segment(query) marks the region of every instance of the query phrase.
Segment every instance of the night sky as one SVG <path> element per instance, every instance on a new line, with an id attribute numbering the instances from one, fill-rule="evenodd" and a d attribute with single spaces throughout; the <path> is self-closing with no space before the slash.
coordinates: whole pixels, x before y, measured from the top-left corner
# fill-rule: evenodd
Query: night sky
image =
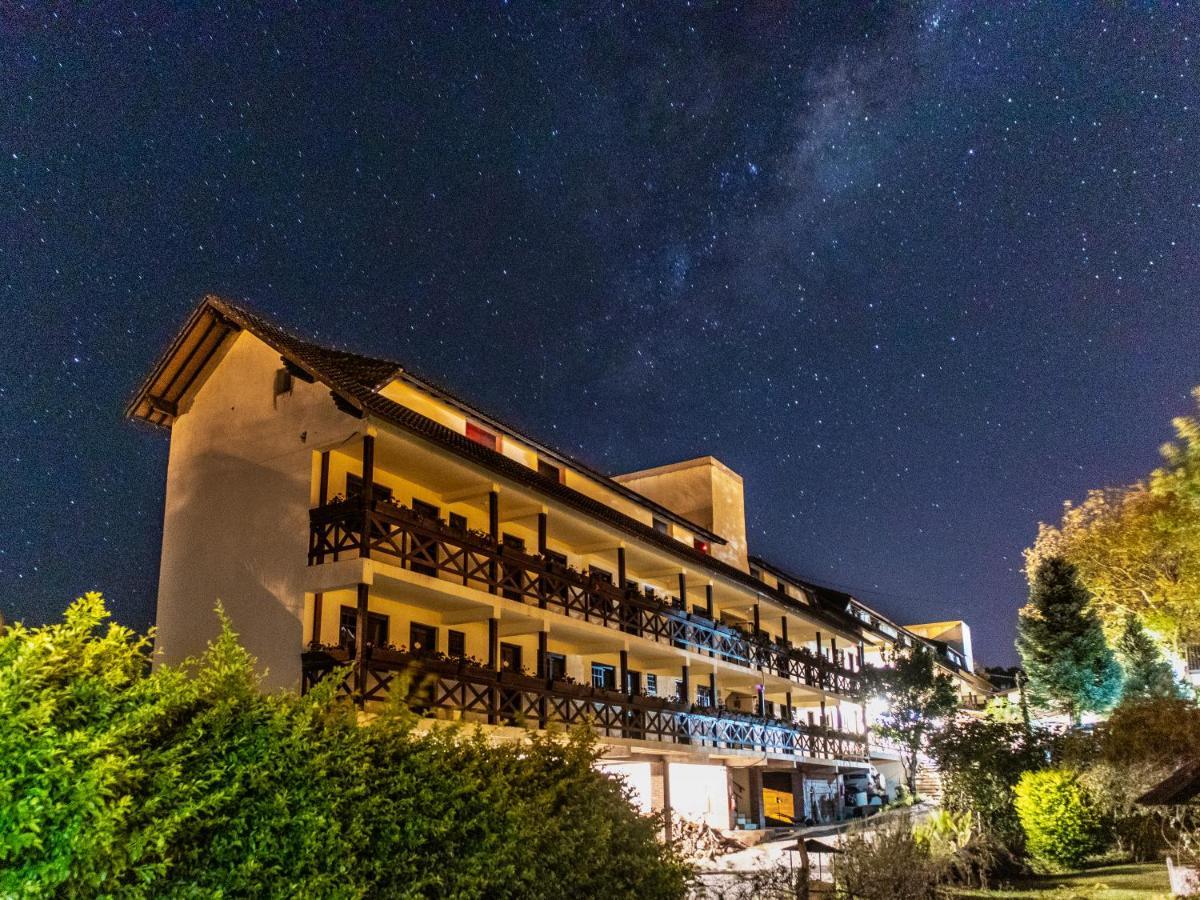
<path id="1" fill-rule="evenodd" d="M 103 589 L 121 621 L 144 628 L 152 620 L 168 436 L 123 420 L 123 405 L 197 299 L 209 291 L 244 300 L 310 337 L 397 359 L 547 442 L 613 473 L 711 453 L 745 476 L 752 550 L 815 580 L 846 587 L 904 622 L 966 617 L 985 662 L 1009 662 L 1016 609 L 1025 600 L 1020 553 L 1064 499 L 1148 473 L 1200 374 L 1200 79 L 1200 5 L 1188 3 L 776 4 L 663 3 L 608 11 L 523 2 L 334 11 L 305 3 L 261 10 L 168 11 L 165 4 L 80 10 L 6 4 L 0 14 L 0 278 L 5 347 L 0 355 L 0 447 L 7 463 L 0 509 L 0 612 L 33 622 L 56 616 L 82 590 Z"/>

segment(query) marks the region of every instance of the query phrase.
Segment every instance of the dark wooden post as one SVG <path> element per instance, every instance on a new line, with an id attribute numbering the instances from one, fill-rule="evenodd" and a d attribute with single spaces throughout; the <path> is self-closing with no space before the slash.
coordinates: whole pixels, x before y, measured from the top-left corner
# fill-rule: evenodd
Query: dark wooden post
<path id="1" fill-rule="evenodd" d="M 785 693 L 785 717 L 790 725 L 793 721 L 793 714 L 794 710 L 793 703 L 793 696 L 791 690 Z"/>
<path id="2" fill-rule="evenodd" d="M 862 671 L 865 665 L 865 656 L 864 643 L 860 640 L 857 647 L 857 666 L 859 671 Z"/>
<path id="3" fill-rule="evenodd" d="M 321 625 L 323 606 L 323 593 L 317 591 L 314 595 L 314 601 L 312 627 L 312 633 L 310 643 L 315 646 L 321 644 Z"/>
<path id="4" fill-rule="evenodd" d="M 835 667 L 838 665 L 837 654 L 837 646 L 836 637 L 831 636 L 830 641 L 830 651 L 831 661 Z"/>
<path id="5" fill-rule="evenodd" d="M 714 596 L 714 586 L 710 583 L 706 585 L 706 613 L 709 619 L 715 619 Z"/>
<path id="6" fill-rule="evenodd" d="M 547 663 L 548 643 L 548 632 L 542 629 L 538 634 L 537 663 L 537 676 L 542 679 L 548 679 L 549 675 Z M 548 701 L 544 692 L 539 695 L 538 708 L 539 728 L 546 729 Z"/>
<path id="7" fill-rule="evenodd" d="M 687 597 L 687 588 L 686 573 L 681 571 L 678 577 L 678 588 L 680 604 L 681 608 L 686 612 L 688 610 Z"/>
<path id="8" fill-rule="evenodd" d="M 624 546 L 618 546 L 617 551 L 617 582 L 619 587 L 622 591 L 626 589 L 627 584 L 626 561 L 626 554 Z"/>
<path id="9" fill-rule="evenodd" d="M 488 496 L 489 534 L 498 552 L 499 544 L 499 520 L 498 491 L 490 490 Z M 489 564 L 489 593 L 497 594 L 498 568 L 494 558 Z"/>
<path id="10" fill-rule="evenodd" d="M 539 554 L 545 554 L 547 550 L 548 532 L 548 514 L 545 512 L 538 512 L 538 550 Z"/>
<path id="11" fill-rule="evenodd" d="M 368 621 L 368 606 L 369 586 L 364 583 L 358 583 L 357 589 L 356 629 L 355 636 L 355 668 L 356 682 L 355 686 L 356 702 L 359 706 L 364 706 L 367 681 L 367 643 Z"/>
<path id="12" fill-rule="evenodd" d="M 765 718 L 766 714 L 765 686 L 760 684 L 757 688 L 757 714 Z"/>
<path id="13" fill-rule="evenodd" d="M 374 437 L 366 434 L 363 439 L 363 449 L 362 487 L 361 500 L 364 508 L 360 549 L 360 557 L 365 558 L 370 558 L 371 552 L 370 548 L 372 528 L 374 471 Z"/>
<path id="14" fill-rule="evenodd" d="M 488 621 L 488 667 L 494 671 L 499 671 L 500 666 L 499 649 L 499 620 L 491 616 Z M 499 689 L 497 683 L 491 682 L 488 688 L 488 724 L 497 724 L 499 720 Z"/>
<path id="15" fill-rule="evenodd" d="M 823 728 L 827 725 L 826 719 L 826 702 L 823 696 L 820 702 L 820 722 Z"/>
<path id="16" fill-rule="evenodd" d="M 788 644 L 788 623 L 787 616 L 783 615 L 781 618 L 781 638 L 784 644 Z"/>
<path id="17" fill-rule="evenodd" d="M 756 640 L 760 636 L 761 629 L 760 606 L 756 603 L 753 607 L 753 629 Z"/>
<path id="18" fill-rule="evenodd" d="M 631 694 L 628 675 L 628 651 L 623 649 L 619 653 L 619 665 L 620 691 L 625 694 Z"/>
<path id="19" fill-rule="evenodd" d="M 681 691 L 682 695 L 680 698 L 681 702 L 690 704 L 689 665 L 683 664 L 681 672 Z"/>
<path id="20" fill-rule="evenodd" d="M 717 679 L 715 671 L 714 671 L 709 674 L 710 700 L 711 705 L 714 709 L 718 706 Z"/>
<path id="21" fill-rule="evenodd" d="M 326 505 L 328 500 L 328 495 L 330 464 L 330 455 L 329 451 L 322 451 L 320 458 L 320 468 L 318 498 L 318 506 L 322 507 Z"/>

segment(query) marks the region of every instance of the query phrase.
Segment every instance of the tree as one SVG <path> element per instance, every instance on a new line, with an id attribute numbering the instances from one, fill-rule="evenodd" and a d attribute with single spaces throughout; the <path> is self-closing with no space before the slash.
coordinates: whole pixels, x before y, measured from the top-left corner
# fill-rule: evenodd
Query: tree
<path id="1" fill-rule="evenodd" d="M 1029 604 L 1022 609 L 1018 626 L 1017 647 L 1029 680 L 1029 690 L 1034 704 L 1068 715 L 1077 724 L 1084 712 L 1107 710 L 1116 700 L 1121 688 L 1121 669 L 1106 640 L 1099 618 L 1089 606 L 1091 597 L 1078 579 L 1076 567 L 1060 557 L 1051 557 L 1039 566 L 1031 588 Z"/>
<path id="2" fill-rule="evenodd" d="M 933 651 L 923 645 L 918 645 L 907 652 L 898 652 L 888 667 L 876 667 L 866 670 L 865 687 L 867 694 L 883 701 L 885 706 L 872 725 L 873 730 L 896 743 L 900 750 L 900 759 L 909 791 L 915 796 L 919 756 L 925 747 L 927 740 L 958 707 L 958 698 L 951 678 L 935 670 Z"/>
<path id="3" fill-rule="evenodd" d="M 1136 615 L 1129 613 L 1126 617 L 1125 626 L 1116 646 L 1124 674 L 1122 699 L 1172 698 L 1181 695 L 1174 671 L 1164 656 L 1159 645 L 1146 630 Z"/>
<path id="4" fill-rule="evenodd" d="M 992 836 L 1018 856 L 1023 848 L 1023 834 L 1013 801 L 1013 790 L 1023 773 L 1044 768 L 1050 759 L 1054 744 L 1052 735 L 1041 729 L 1029 728 L 1019 721 L 1005 722 L 961 716 L 956 722 L 933 737 L 930 744 L 930 754 L 937 763 L 942 779 L 942 806 L 953 812 L 972 814 L 980 829 Z"/>
<path id="5" fill-rule="evenodd" d="M 116 625 L 101 628 L 107 615 L 99 595 L 89 595 L 70 607 L 63 623 L 32 629 L 11 625 L 0 640 L 0 896 L 172 898 L 225 896 L 274 898 L 457 897 L 553 898 L 587 896 L 683 898 L 689 873 L 672 848 L 657 841 L 660 820 L 637 815 L 622 784 L 595 771 L 596 737 L 588 730 L 492 747 L 484 735 L 451 728 L 417 732 L 416 717 L 398 701 L 361 723 L 352 706 L 334 697 L 338 673 L 307 695 L 262 693 L 253 662 L 227 623 L 202 659 L 183 667 L 150 667 L 149 640 Z"/>
<path id="6" fill-rule="evenodd" d="M 1080 505 L 1067 503 L 1059 525 L 1040 524 L 1035 544 L 1026 551 L 1026 571 L 1031 584 L 1043 561 L 1061 556 L 1076 565 L 1110 634 L 1118 635 L 1129 612 L 1138 615 L 1148 627 L 1178 644 L 1194 636 L 1200 622 L 1200 416 L 1178 417 L 1173 422 L 1177 440 L 1162 447 L 1164 463 L 1146 479 L 1124 487 L 1091 491 Z M 1192 393 L 1200 405 L 1200 387 Z"/>

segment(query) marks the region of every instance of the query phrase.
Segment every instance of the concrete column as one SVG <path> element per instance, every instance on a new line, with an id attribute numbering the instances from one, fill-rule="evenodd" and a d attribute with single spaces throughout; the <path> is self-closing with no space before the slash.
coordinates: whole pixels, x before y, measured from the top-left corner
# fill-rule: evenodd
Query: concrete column
<path id="1" fill-rule="evenodd" d="M 763 786 L 762 769 L 756 766 L 748 769 L 749 790 L 750 820 L 755 823 L 758 829 L 763 829 L 765 825 L 763 798 Z"/>

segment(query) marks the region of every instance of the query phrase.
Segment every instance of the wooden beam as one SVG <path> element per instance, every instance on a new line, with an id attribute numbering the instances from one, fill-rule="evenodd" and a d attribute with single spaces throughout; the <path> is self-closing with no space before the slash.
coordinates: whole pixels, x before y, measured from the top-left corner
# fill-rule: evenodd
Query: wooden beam
<path id="1" fill-rule="evenodd" d="M 328 500 L 329 478 L 330 472 L 330 452 L 327 450 L 321 453 L 320 460 L 319 488 L 318 493 L 318 506 L 322 507 L 326 505 Z"/>
<path id="2" fill-rule="evenodd" d="M 360 556 L 365 559 L 371 557 L 370 540 L 372 529 L 374 460 L 375 438 L 369 434 L 363 437 L 362 457 L 362 475 L 361 496 L 364 507 L 364 517 L 362 525 Z"/>
<path id="3" fill-rule="evenodd" d="M 317 591 L 314 595 L 314 601 L 312 625 L 311 643 L 315 645 L 321 643 L 321 627 L 323 600 L 323 593 Z"/>
<path id="4" fill-rule="evenodd" d="M 543 554 L 547 551 L 548 531 L 548 516 L 547 512 L 543 511 L 538 513 L 538 550 L 539 554 Z"/>
<path id="5" fill-rule="evenodd" d="M 366 652 L 368 625 L 368 606 L 369 586 L 364 583 L 358 583 L 357 589 L 356 629 L 355 636 L 355 691 L 357 704 L 363 706 L 367 682 L 366 659 Z"/>

